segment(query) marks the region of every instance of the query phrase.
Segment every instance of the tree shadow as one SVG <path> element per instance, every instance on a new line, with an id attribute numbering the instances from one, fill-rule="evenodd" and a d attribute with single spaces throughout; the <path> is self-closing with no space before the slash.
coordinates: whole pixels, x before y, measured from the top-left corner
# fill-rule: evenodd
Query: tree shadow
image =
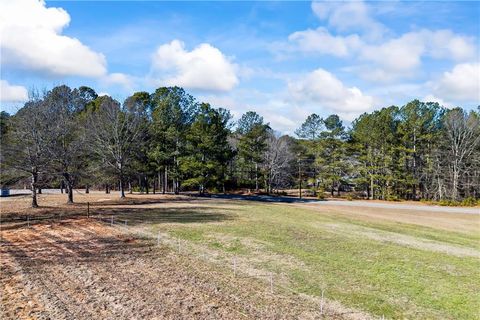
<path id="1" fill-rule="evenodd" d="M 110 258 L 118 258 L 123 256 L 130 259 L 132 255 L 146 254 L 152 250 L 153 244 L 147 241 L 143 241 L 131 236 L 125 235 L 99 234 L 84 226 L 80 226 L 72 221 L 62 225 L 63 231 L 59 233 L 45 232 L 44 230 L 32 229 L 26 231 L 21 242 L 17 241 L 12 241 L 3 236 L 0 242 L 2 247 L 1 250 L 2 255 L 6 253 L 12 256 L 23 267 L 30 268 L 28 267 L 36 268 L 43 265 L 75 263 L 82 262 L 104 262 Z"/>
<path id="2" fill-rule="evenodd" d="M 186 207 L 173 207 L 169 208 L 163 207 L 158 208 L 96 208 L 94 211 L 94 217 L 101 217 L 105 219 L 109 219 L 113 218 L 114 223 L 127 221 L 127 225 L 135 225 L 149 223 L 157 224 L 166 223 L 181 223 L 185 224 L 190 223 L 201 223 L 220 222 L 234 219 L 236 215 L 232 212 L 233 209 L 213 207 L 202 207 L 198 208 Z"/>
<path id="3" fill-rule="evenodd" d="M 288 196 L 263 195 L 250 195 L 228 194 L 215 194 L 210 197 L 215 199 L 236 200 L 242 200 L 262 202 L 273 203 L 312 203 L 326 201 L 319 199 L 300 198 Z"/>
<path id="4" fill-rule="evenodd" d="M 125 205 L 140 205 L 157 204 L 168 203 L 195 202 L 208 200 L 207 198 L 193 197 L 187 194 L 183 194 L 170 198 L 165 198 L 151 197 L 155 195 L 142 195 L 141 194 L 142 198 L 136 197 L 129 197 L 127 194 L 126 198 L 121 198 L 103 201 L 91 202 L 90 204 L 96 207 L 124 206 Z M 86 205 L 88 203 L 84 201 L 82 202 L 78 202 L 78 204 Z"/>

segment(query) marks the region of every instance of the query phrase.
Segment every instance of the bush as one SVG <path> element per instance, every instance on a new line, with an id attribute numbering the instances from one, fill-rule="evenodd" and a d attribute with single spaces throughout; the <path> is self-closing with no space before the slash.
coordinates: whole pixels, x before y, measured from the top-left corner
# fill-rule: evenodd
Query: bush
<path id="1" fill-rule="evenodd" d="M 457 206 L 461 204 L 457 201 L 449 200 L 443 199 L 445 200 L 440 200 L 438 203 L 438 205 L 443 206 Z"/>
<path id="2" fill-rule="evenodd" d="M 349 201 L 353 201 L 354 199 L 354 197 L 350 194 L 349 193 L 346 197 L 347 200 Z"/>
<path id="3" fill-rule="evenodd" d="M 480 204 L 480 199 L 478 199 L 478 200 L 473 197 L 470 197 L 463 199 L 460 204 L 462 206 L 475 206 Z"/>
<path id="4" fill-rule="evenodd" d="M 400 198 L 396 195 L 388 195 L 386 198 L 387 201 L 400 201 Z"/>

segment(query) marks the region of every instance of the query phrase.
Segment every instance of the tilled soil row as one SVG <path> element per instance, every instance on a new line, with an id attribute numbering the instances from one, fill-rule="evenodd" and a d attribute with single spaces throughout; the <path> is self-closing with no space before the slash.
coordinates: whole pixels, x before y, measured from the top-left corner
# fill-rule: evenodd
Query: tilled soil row
<path id="1" fill-rule="evenodd" d="M 165 247 L 160 247 L 94 221 L 84 219 L 46 225 L 35 225 L 30 228 L 10 229 L 1 232 L 1 277 L 2 305 L 0 311 L 2 319 L 212 319 L 246 319 L 254 318 L 271 319 L 312 318 L 319 317 L 305 303 L 294 298 L 277 296 L 269 293 L 265 285 L 254 280 L 234 278 L 225 272 L 215 270 L 204 262 L 176 253 Z"/>

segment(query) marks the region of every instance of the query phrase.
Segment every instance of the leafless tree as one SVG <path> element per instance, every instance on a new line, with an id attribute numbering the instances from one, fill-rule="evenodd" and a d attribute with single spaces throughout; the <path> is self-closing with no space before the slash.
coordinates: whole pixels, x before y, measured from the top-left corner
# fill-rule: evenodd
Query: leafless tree
<path id="1" fill-rule="evenodd" d="M 39 180 L 39 176 L 45 172 L 49 163 L 49 158 L 47 152 L 47 146 L 50 140 L 51 122 L 48 116 L 48 110 L 43 101 L 35 97 L 34 99 L 26 103 L 24 107 L 18 111 L 12 120 L 11 130 L 4 136 L 2 136 L 2 147 L 1 158 L 3 175 L 6 171 L 11 172 L 13 177 L 20 178 L 29 176 L 30 180 L 30 186 L 32 193 L 32 207 L 38 207 L 37 196 L 37 191 Z"/>
<path id="2" fill-rule="evenodd" d="M 459 196 L 459 190 L 461 187 L 460 182 L 463 175 L 470 172 L 474 169 L 471 165 L 476 163 L 469 160 L 480 143 L 480 121 L 479 117 L 476 113 L 472 112 L 468 114 L 464 111 L 460 109 L 454 109 L 447 113 L 444 122 L 445 129 L 446 147 L 445 161 L 447 162 L 448 170 L 448 175 L 451 186 L 450 191 L 450 196 L 452 200 L 458 200 Z"/>
<path id="3" fill-rule="evenodd" d="M 264 156 L 263 166 L 265 173 L 265 180 L 266 190 L 269 194 L 274 190 L 286 184 L 289 179 L 289 174 L 292 161 L 294 159 L 294 155 L 291 150 L 288 140 L 284 137 L 278 135 L 271 131 L 266 141 L 267 147 Z"/>
<path id="4" fill-rule="evenodd" d="M 51 173 L 61 176 L 67 189 L 68 203 L 73 203 L 73 197 L 74 187 L 80 176 L 83 171 L 85 152 L 85 136 L 79 121 L 78 115 L 83 106 L 78 104 L 77 93 L 64 85 L 56 87 L 47 93 L 44 100 L 45 105 L 48 109 L 49 117 L 48 121 L 51 122 L 50 139 L 47 150 L 51 158 Z"/>
<path id="5" fill-rule="evenodd" d="M 109 97 L 106 97 L 95 111 L 89 115 L 88 124 L 91 135 L 90 147 L 92 151 L 104 168 L 112 170 L 115 174 L 120 186 L 121 198 L 125 198 L 125 178 L 128 167 L 132 161 L 132 157 L 142 138 L 144 133 L 144 128 L 142 118 L 139 113 L 139 110 L 123 107 L 116 101 Z"/>

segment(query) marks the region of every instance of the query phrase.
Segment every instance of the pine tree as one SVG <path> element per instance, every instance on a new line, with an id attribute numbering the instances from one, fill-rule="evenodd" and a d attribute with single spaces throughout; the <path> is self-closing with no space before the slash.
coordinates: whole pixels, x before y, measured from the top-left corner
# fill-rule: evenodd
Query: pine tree
<path id="1" fill-rule="evenodd" d="M 180 158 L 180 168 L 187 178 L 183 184 L 188 187 L 198 187 L 199 193 L 204 194 L 208 187 L 220 188 L 224 187 L 226 169 L 228 162 L 233 156 L 233 152 L 229 145 L 227 140 L 230 133 L 230 123 L 231 115 L 226 109 L 214 109 L 208 104 L 202 103 L 194 121 L 187 132 L 186 137 L 186 155 Z"/>

